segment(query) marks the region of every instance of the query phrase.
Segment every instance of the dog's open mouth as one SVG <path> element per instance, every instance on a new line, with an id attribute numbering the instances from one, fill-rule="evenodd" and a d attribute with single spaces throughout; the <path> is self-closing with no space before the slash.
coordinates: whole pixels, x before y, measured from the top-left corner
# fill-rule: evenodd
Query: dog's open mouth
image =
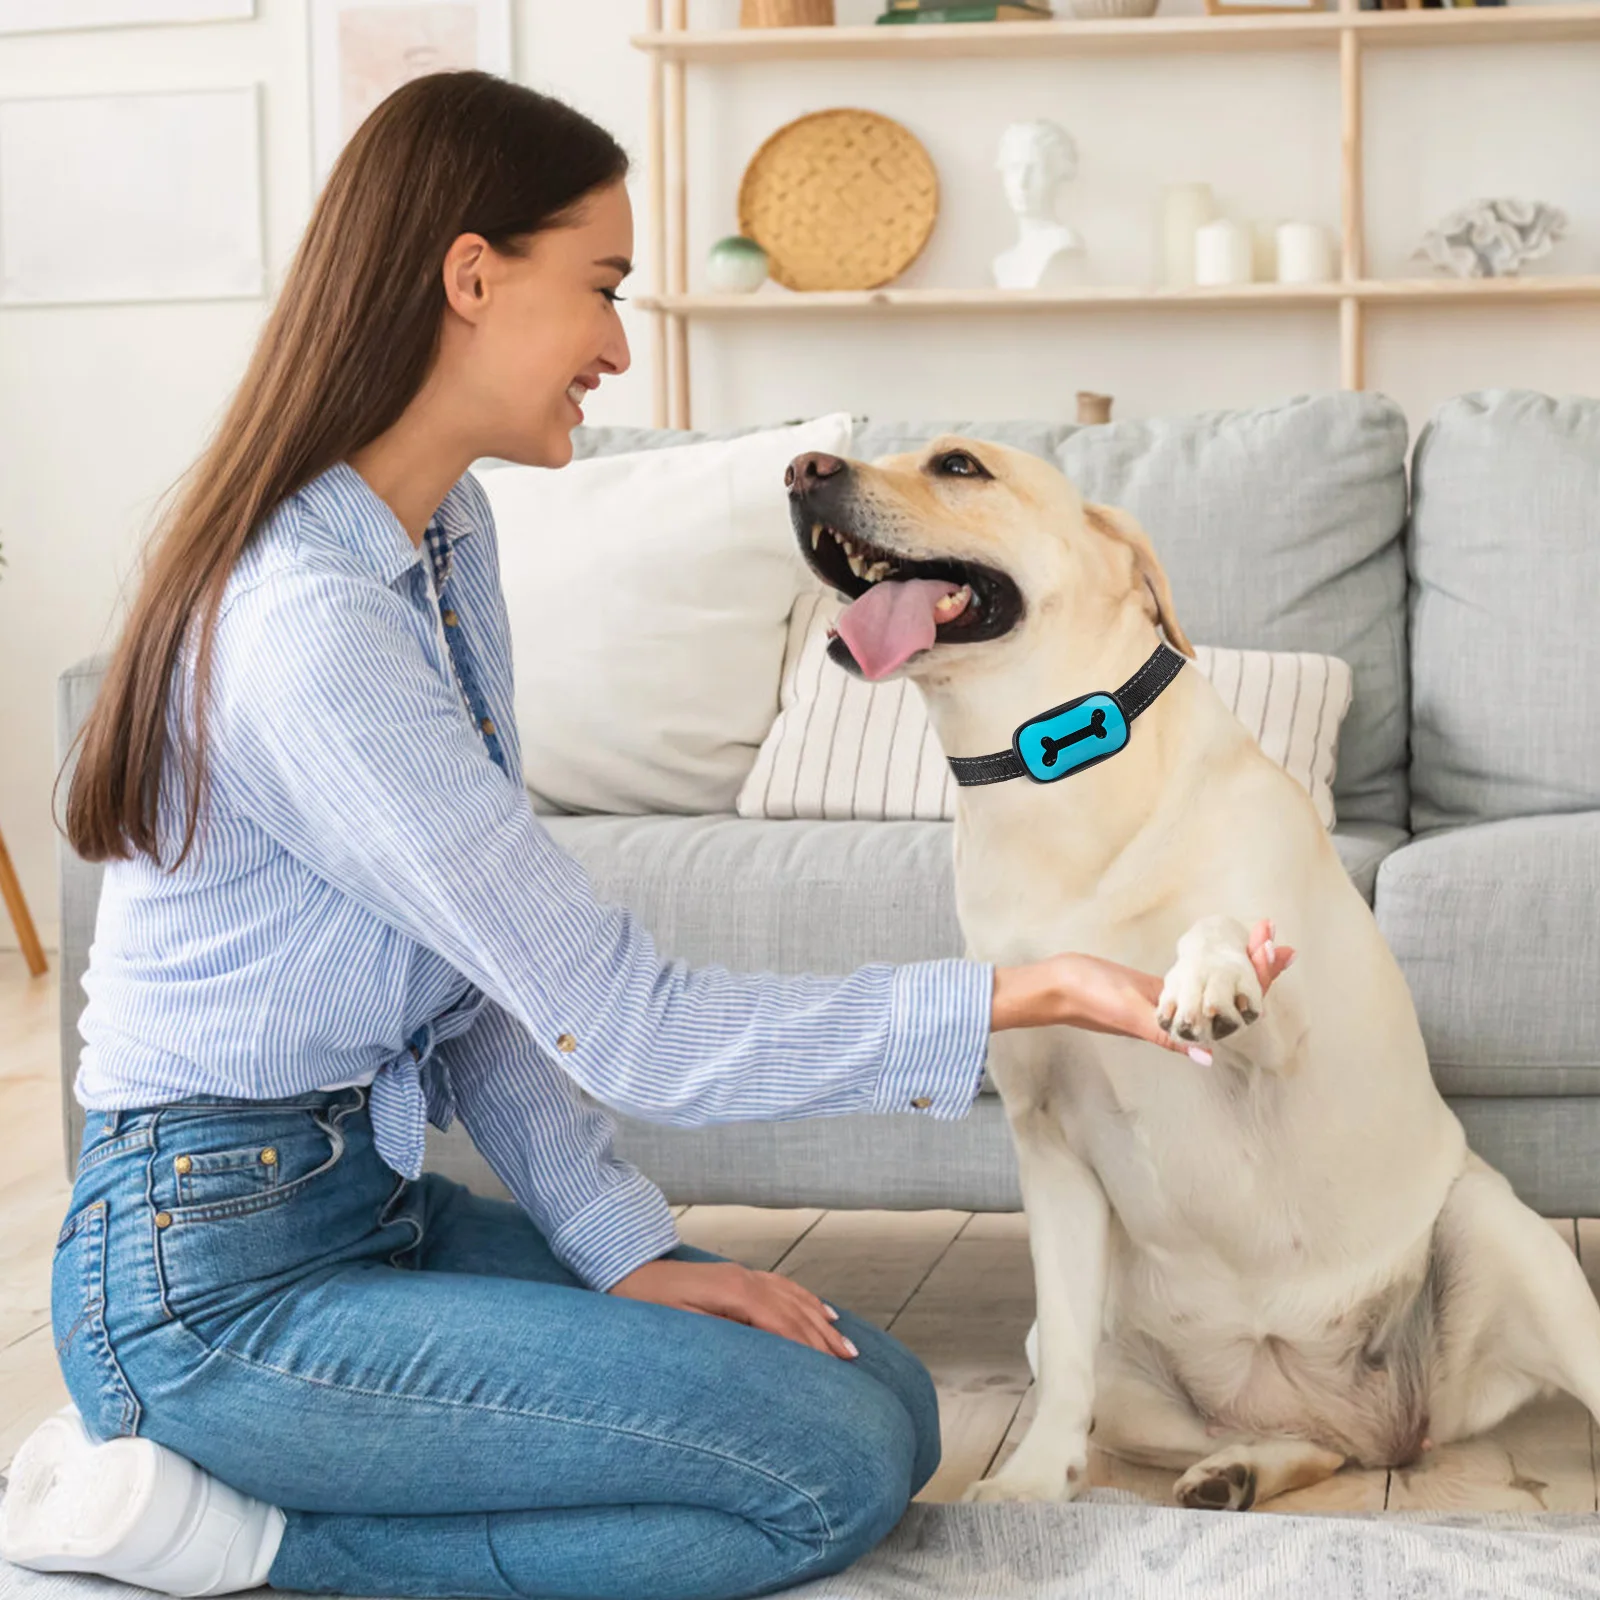
<path id="1" fill-rule="evenodd" d="M 868 680 L 882 679 L 917 653 L 938 643 L 975 642 L 996 638 L 1014 628 L 1022 613 L 1021 594 L 1009 576 L 983 564 L 957 560 L 916 561 L 812 516 L 801 506 L 795 508 L 795 525 L 808 566 L 826 583 L 852 601 L 839 617 L 828 652 L 838 664 L 855 668 Z"/>

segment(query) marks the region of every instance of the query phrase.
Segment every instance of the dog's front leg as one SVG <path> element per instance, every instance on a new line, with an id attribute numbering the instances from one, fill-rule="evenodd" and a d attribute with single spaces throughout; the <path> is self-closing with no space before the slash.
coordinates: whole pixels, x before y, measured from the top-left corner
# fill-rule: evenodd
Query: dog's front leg
<path id="1" fill-rule="evenodd" d="M 1095 1357 L 1102 1333 L 1109 1213 L 1107 1198 L 1090 1168 L 1070 1149 L 1046 1095 L 1011 1114 L 1036 1282 L 1038 1357 L 1038 1407 L 1028 1433 L 1011 1459 L 995 1476 L 975 1482 L 963 1496 L 970 1501 L 1073 1499 L 1086 1483 L 1089 1430 L 1093 1415 Z"/>

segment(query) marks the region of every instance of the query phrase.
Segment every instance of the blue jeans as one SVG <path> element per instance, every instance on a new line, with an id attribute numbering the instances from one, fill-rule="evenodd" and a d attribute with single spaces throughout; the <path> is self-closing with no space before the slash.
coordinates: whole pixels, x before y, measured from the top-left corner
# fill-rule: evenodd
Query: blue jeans
<path id="1" fill-rule="evenodd" d="M 364 1089 L 252 1102 L 204 1097 L 137 1111 L 89 1112 L 74 1191 L 54 1257 L 51 1309 L 65 1384 L 93 1436 L 142 1435 L 166 1445 L 242 1491 L 286 1509 L 287 1527 L 268 1580 L 274 1588 L 394 1596 L 724 1597 L 762 1594 L 841 1569 L 885 1537 L 939 1461 L 936 1396 L 926 1371 L 895 1339 L 841 1310 L 840 1326 L 862 1353 L 847 1362 L 742 1324 L 589 1291 L 560 1264 L 525 1213 L 432 1174 L 407 1183 L 376 1156 Z M 684 1259 L 718 1259 L 682 1246 Z"/>

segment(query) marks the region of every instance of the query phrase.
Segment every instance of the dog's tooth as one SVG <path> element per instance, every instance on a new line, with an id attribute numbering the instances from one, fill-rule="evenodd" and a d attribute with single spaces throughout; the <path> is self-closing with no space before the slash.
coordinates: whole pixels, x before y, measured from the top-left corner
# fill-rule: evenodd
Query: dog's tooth
<path id="1" fill-rule="evenodd" d="M 821 534 L 823 530 L 823 525 L 819 522 L 813 524 L 811 532 L 811 542 L 814 553 L 818 548 Z"/>

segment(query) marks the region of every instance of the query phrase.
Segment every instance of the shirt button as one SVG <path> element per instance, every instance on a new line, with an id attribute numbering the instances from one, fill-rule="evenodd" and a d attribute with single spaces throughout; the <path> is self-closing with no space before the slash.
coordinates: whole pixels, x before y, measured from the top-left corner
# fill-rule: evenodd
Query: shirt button
<path id="1" fill-rule="evenodd" d="M 496 730 L 492 719 L 486 717 L 481 720 L 480 725 L 483 733 L 488 736 L 493 736 Z"/>
<path id="2" fill-rule="evenodd" d="M 162 1211 L 157 1213 L 154 1219 L 157 1229 L 164 1229 L 170 1225 L 173 1220 L 169 1212 Z"/>
<path id="3" fill-rule="evenodd" d="M 569 1032 L 563 1032 L 556 1041 L 558 1049 L 565 1053 L 572 1053 L 576 1048 L 577 1042 L 575 1036 Z"/>
<path id="4" fill-rule="evenodd" d="M 927 1096 L 919 1096 L 912 1099 L 911 1104 L 915 1109 L 922 1110 L 927 1109 L 931 1106 L 932 1102 L 931 1098 Z"/>
<path id="5" fill-rule="evenodd" d="M 260 1160 L 263 1165 L 272 1166 L 278 1162 L 278 1153 L 274 1147 L 268 1147 L 261 1152 Z"/>
<path id="6" fill-rule="evenodd" d="M 174 1164 L 175 1171 L 180 1175 L 187 1174 L 192 1170 L 192 1159 L 187 1155 L 180 1155 L 175 1159 Z"/>
<path id="7" fill-rule="evenodd" d="M 456 627 L 458 624 L 458 616 L 453 609 L 445 609 L 442 614 L 442 619 L 446 627 Z"/>

